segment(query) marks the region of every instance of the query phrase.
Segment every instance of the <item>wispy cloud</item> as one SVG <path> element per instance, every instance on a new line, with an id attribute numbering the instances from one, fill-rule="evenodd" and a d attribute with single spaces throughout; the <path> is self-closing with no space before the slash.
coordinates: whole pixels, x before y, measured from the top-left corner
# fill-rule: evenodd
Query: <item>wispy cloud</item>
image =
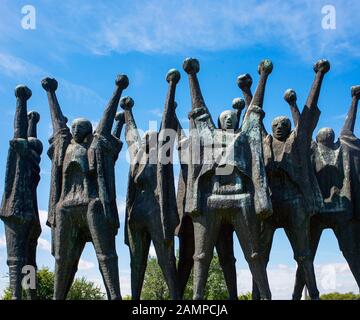
<path id="1" fill-rule="evenodd" d="M 92 262 L 82 259 L 80 259 L 79 262 L 78 269 L 81 270 L 89 270 L 93 268 L 94 268 L 95 264 Z"/>
<path id="2" fill-rule="evenodd" d="M 4 234 L 0 235 L 0 249 L 3 248 L 7 247 L 6 246 L 6 239 Z"/>
<path id="3" fill-rule="evenodd" d="M 151 245 L 149 249 L 149 256 L 151 257 L 155 257 L 156 258 L 157 257 L 155 249 L 153 245 Z"/>
<path id="4" fill-rule="evenodd" d="M 51 243 L 47 240 L 41 237 L 38 240 L 38 247 L 43 250 L 49 252 L 51 252 Z"/>
<path id="5" fill-rule="evenodd" d="M 329 57 L 340 55 L 359 57 L 360 30 L 356 28 L 360 3 L 356 0 L 341 1 L 337 0 L 330 1 L 336 10 L 336 30 L 323 30 L 321 24 L 323 16 L 321 10 L 326 2 L 305 0 L 299 1 L 263 1 L 251 0 L 242 2 L 229 0 L 221 1 L 194 1 L 190 0 L 178 1 L 159 0 L 159 1 L 124 1 L 120 3 L 85 3 L 81 1 L 70 2 L 65 1 L 56 5 L 56 15 L 62 19 L 53 19 L 54 7 L 46 3 L 41 4 L 42 15 L 38 17 L 38 25 L 36 41 L 33 45 L 43 46 L 44 40 L 52 49 L 48 54 L 80 52 L 84 50 L 93 54 L 104 55 L 114 52 L 123 53 L 135 51 L 149 53 L 187 53 L 195 50 L 208 51 L 275 45 L 305 59 L 314 59 L 325 53 Z M 3 41 L 8 37 L 6 32 Z"/>
<path id="6" fill-rule="evenodd" d="M 322 294 L 338 291 L 339 292 L 359 292 L 356 283 L 347 263 L 337 262 L 332 263 L 315 264 L 315 271 L 317 280 L 317 284 L 320 292 Z M 273 299 L 291 299 L 293 287 L 295 281 L 296 267 L 280 264 L 279 265 L 268 268 L 267 272 L 270 286 L 272 293 Z M 252 277 L 250 271 L 247 269 L 239 269 L 237 273 L 238 289 L 240 294 L 241 293 L 251 292 L 252 288 Z"/>
<path id="7" fill-rule="evenodd" d="M 51 72 L 45 70 L 33 63 L 31 63 L 17 56 L 0 52 L 0 73 L 12 79 L 16 79 L 18 81 L 22 81 L 31 86 L 39 86 L 41 79 L 47 76 L 51 76 Z M 106 100 L 98 95 L 96 92 L 83 85 L 76 84 L 60 77 L 57 79 L 59 83 L 60 100 L 68 100 L 72 101 L 73 105 L 80 106 L 86 106 L 95 104 L 102 107 L 106 104 Z"/>

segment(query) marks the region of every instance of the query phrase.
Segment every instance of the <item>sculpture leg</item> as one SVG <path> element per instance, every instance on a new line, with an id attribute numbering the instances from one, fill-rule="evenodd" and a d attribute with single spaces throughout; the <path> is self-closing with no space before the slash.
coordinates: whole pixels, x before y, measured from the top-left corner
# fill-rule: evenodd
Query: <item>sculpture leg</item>
<path id="1" fill-rule="evenodd" d="M 269 218 L 263 221 L 257 221 L 260 226 L 260 251 L 262 256 L 264 260 L 265 268 L 266 268 L 268 263 L 274 235 L 276 228 L 273 223 L 272 217 Z M 252 284 L 252 299 L 255 300 L 260 300 L 261 298 L 260 292 L 254 278 L 253 277 Z"/>
<path id="2" fill-rule="evenodd" d="M 105 216 L 101 202 L 97 198 L 97 200 L 90 202 L 87 214 L 87 220 L 92 241 L 94 246 L 100 269 L 109 300 L 121 300 L 118 265 L 118 257 L 116 251 L 115 241 L 116 229 L 111 226 Z"/>
<path id="3" fill-rule="evenodd" d="M 238 212 L 234 215 L 233 224 L 236 233 L 246 260 L 247 260 L 250 270 L 259 290 L 261 299 L 272 299 L 267 277 L 265 260 L 261 254 L 260 247 L 260 236 L 259 223 L 254 212 L 253 206 L 249 203 L 244 205 L 240 212 Z"/>
<path id="4" fill-rule="evenodd" d="M 194 247 L 194 231 L 193 222 L 190 216 L 183 217 L 181 230 L 179 236 L 179 250 L 178 273 L 180 297 L 183 298 L 186 286 L 194 263 L 193 258 L 195 248 Z"/>
<path id="5" fill-rule="evenodd" d="M 162 235 L 159 234 L 157 229 L 157 232 L 152 233 L 152 238 L 155 250 L 157 255 L 158 263 L 162 271 L 165 280 L 169 289 L 170 297 L 172 300 L 176 300 L 180 298 L 179 290 L 178 285 L 178 281 L 176 266 L 176 259 L 174 253 L 174 241 L 167 241 L 163 239 Z"/>
<path id="6" fill-rule="evenodd" d="M 78 266 L 80 258 L 86 243 L 86 241 L 81 241 L 80 243 L 79 241 L 79 246 L 77 248 L 77 253 L 75 253 L 76 258 L 77 257 L 74 261 L 72 271 L 71 271 L 68 283 L 68 287 L 67 287 L 65 292 L 65 296 L 67 296 L 70 290 L 72 285 L 75 278 L 76 273 L 78 270 Z"/>
<path id="7" fill-rule="evenodd" d="M 37 230 L 38 228 L 37 226 L 33 224 L 28 243 L 27 253 L 28 252 L 27 256 L 27 260 L 26 264 L 34 267 L 36 272 L 36 287 L 35 289 L 31 289 L 31 288 L 27 291 L 28 299 L 32 300 L 36 300 L 37 298 L 37 287 L 38 283 L 37 274 L 36 253 L 37 246 L 39 234 Z"/>
<path id="8" fill-rule="evenodd" d="M 310 216 L 298 203 L 294 203 L 289 205 L 290 223 L 285 229 L 286 234 L 291 244 L 294 253 L 294 257 L 298 264 L 298 267 L 303 271 L 306 284 L 311 300 L 319 300 L 319 292 L 317 288 L 313 262 L 310 245 Z"/>
<path id="9" fill-rule="evenodd" d="M 356 251 L 356 247 L 355 224 L 353 221 L 346 220 L 340 219 L 343 217 L 339 217 L 338 222 L 334 227 L 334 232 L 339 244 L 340 250 L 342 251 L 343 255 L 346 260 L 359 288 L 360 288 L 360 260 L 357 252 Z"/>
<path id="10" fill-rule="evenodd" d="M 54 300 L 65 300 L 73 279 L 74 264 L 78 261 L 84 247 L 84 243 L 79 236 L 79 230 L 78 221 L 72 218 L 80 217 L 82 212 L 78 212 L 72 209 L 59 208 L 57 211 L 57 215 L 56 226 L 53 231 L 54 242 L 55 264 L 54 295 Z"/>
<path id="11" fill-rule="evenodd" d="M 322 217 L 318 214 L 310 218 L 310 238 L 311 254 L 311 258 L 313 262 L 314 260 L 322 232 L 325 227 L 323 224 Z M 302 269 L 298 265 L 296 273 L 296 277 L 293 294 L 292 299 L 295 300 L 301 300 L 304 287 L 306 283 L 304 274 Z"/>
<path id="12" fill-rule="evenodd" d="M 24 223 L 22 224 L 13 222 L 8 220 L 4 220 L 5 226 L 5 232 L 7 247 L 7 264 L 9 268 L 10 288 L 12 292 L 12 300 L 22 300 L 22 286 L 21 284 L 23 276 L 22 271 L 27 259 L 27 247 L 30 230 L 30 223 Z"/>
<path id="13" fill-rule="evenodd" d="M 140 300 L 141 294 L 144 278 L 151 239 L 146 229 L 139 227 L 134 226 L 127 223 L 126 228 L 128 228 L 129 247 L 130 253 L 131 280 L 132 300 Z"/>
<path id="14" fill-rule="evenodd" d="M 204 298 L 205 288 L 210 264 L 213 256 L 213 252 L 216 240 L 218 236 L 221 221 L 212 210 L 207 212 L 203 212 L 197 216 L 193 217 L 194 229 L 195 252 L 193 257 L 194 261 L 193 298 L 195 300 L 200 300 Z"/>
<path id="15" fill-rule="evenodd" d="M 223 271 L 225 280 L 227 287 L 229 295 L 229 299 L 234 300 L 238 299 L 237 285 L 236 266 L 235 267 L 236 260 L 234 256 L 233 241 L 233 237 L 234 229 L 231 224 L 223 224 L 220 228 L 219 235 L 216 244 L 216 248 L 219 259 L 219 262 Z"/>

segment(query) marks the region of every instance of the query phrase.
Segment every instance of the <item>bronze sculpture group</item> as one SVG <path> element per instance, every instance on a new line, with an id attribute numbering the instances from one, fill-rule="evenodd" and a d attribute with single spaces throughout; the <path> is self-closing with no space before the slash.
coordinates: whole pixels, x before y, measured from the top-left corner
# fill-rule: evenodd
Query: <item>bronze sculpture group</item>
<path id="1" fill-rule="evenodd" d="M 197 76 L 200 70 L 199 61 L 189 57 L 183 64 L 183 69 L 188 76 L 192 106 L 189 115 L 190 131 L 186 136 L 176 114 L 175 90 L 180 78 L 180 71 L 171 69 L 165 77 L 169 85 L 160 130 L 147 132 L 141 138 L 132 111 L 135 102 L 129 97 L 120 97 L 130 83 L 126 75 L 119 75 L 115 81 L 115 90 L 95 131 L 90 121 L 80 118 L 74 120 L 70 129 L 60 107 L 56 94 L 58 84 L 55 79 L 45 78 L 41 83 L 47 94 L 52 122 L 53 133 L 49 141 L 48 155 L 52 163 L 48 218 L 47 223 L 52 232 L 52 254 L 55 259 L 54 299 L 65 300 L 77 270 L 80 257 L 86 242 L 93 242 L 108 298 L 112 300 L 121 299 L 117 256 L 115 243 L 119 222 L 116 200 L 115 165 L 123 145 L 120 139 L 123 127 L 130 157 L 125 220 L 125 241 L 130 251 L 132 299 L 140 299 L 151 240 L 154 245 L 159 263 L 172 299 L 182 299 L 192 267 L 194 272 L 193 299 L 203 299 L 214 247 L 216 247 L 228 290 L 230 299 L 237 299 L 236 273 L 232 236 L 235 231 L 253 278 L 253 299 L 272 299 L 266 271 L 275 230 L 283 227 L 289 240 L 298 266 L 292 299 L 300 299 L 305 284 L 312 300 L 319 299 L 313 262 L 322 231 L 330 227 L 337 237 L 340 248 L 360 288 L 360 141 L 354 133 L 360 86 L 351 87 L 352 103 L 338 141 L 331 127 L 320 129 L 314 142 L 312 137 L 320 116 L 318 101 L 323 78 L 330 69 L 328 60 L 320 60 L 314 65 L 315 77 L 303 110 L 299 112 L 295 90 L 290 89 L 285 92 L 284 99 L 289 104 L 294 125 L 292 130 L 290 119 L 281 115 L 272 121 L 272 135 L 267 132 L 263 123 L 265 106 L 264 99 L 266 84 L 273 67 L 271 60 L 264 60 L 258 65 L 259 81 L 253 96 L 251 91 L 252 79 L 248 73 L 238 76 L 237 83 L 245 98 L 233 99 L 233 110 L 225 110 L 219 116 L 216 126 L 205 103 Z M 35 112 L 27 113 L 27 101 L 31 96 L 31 90 L 22 85 L 15 88 L 16 106 L 13 138 L 10 142 L 6 170 L 5 187 L 0 214 L 5 226 L 10 284 L 13 299 L 22 299 L 22 270 L 25 265 L 36 267 L 36 246 L 41 230 L 38 211 L 36 189 L 40 179 L 40 159 L 43 144 L 37 138 L 36 126 L 41 117 Z M 173 158 L 176 150 L 180 160 L 180 174 L 176 190 L 174 180 Z M 179 258 L 177 263 L 174 251 L 174 236 L 179 236 Z M 36 299 L 36 289 L 29 289 L 27 295 L 29 299 Z M 116 113 L 119 104 L 124 111 Z"/>

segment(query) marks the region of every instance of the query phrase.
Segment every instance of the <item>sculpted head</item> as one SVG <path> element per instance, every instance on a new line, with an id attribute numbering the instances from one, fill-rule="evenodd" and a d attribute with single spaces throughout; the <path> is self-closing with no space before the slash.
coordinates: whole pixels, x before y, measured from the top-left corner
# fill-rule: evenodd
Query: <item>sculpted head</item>
<path id="1" fill-rule="evenodd" d="M 235 129 L 237 122 L 238 121 L 236 112 L 232 110 L 226 110 L 222 112 L 219 117 L 219 127 L 222 129 L 226 130 Z"/>
<path id="2" fill-rule="evenodd" d="M 287 139 L 290 134 L 291 130 L 291 123 L 290 119 L 284 116 L 280 116 L 275 118 L 272 122 L 272 129 L 273 135 L 277 140 L 284 141 Z"/>
<path id="3" fill-rule="evenodd" d="M 78 118 L 73 121 L 71 128 L 71 131 L 73 138 L 77 143 L 81 143 L 84 142 L 85 138 L 92 133 L 92 125 L 90 121 L 86 119 L 82 118 Z"/>
<path id="4" fill-rule="evenodd" d="M 326 128 L 321 128 L 318 132 L 317 136 L 316 137 L 316 141 L 320 144 L 330 147 L 334 144 L 335 136 L 334 130 L 332 128 L 324 127 Z"/>

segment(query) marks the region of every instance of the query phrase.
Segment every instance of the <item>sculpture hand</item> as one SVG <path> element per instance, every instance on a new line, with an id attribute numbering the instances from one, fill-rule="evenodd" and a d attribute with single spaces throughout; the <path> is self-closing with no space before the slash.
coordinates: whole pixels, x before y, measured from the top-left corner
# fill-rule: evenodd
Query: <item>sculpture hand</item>
<path id="1" fill-rule="evenodd" d="M 359 100 L 360 98 L 360 85 L 356 85 L 358 86 L 352 86 L 351 89 L 351 96 L 354 97 Z"/>
<path id="2" fill-rule="evenodd" d="M 34 122 L 32 123 L 37 124 L 40 120 L 40 114 L 38 112 L 34 111 L 30 111 L 27 116 L 29 121 Z"/>
<path id="3" fill-rule="evenodd" d="M 251 76 L 249 76 L 251 75 L 247 73 L 238 76 L 237 81 L 238 86 L 242 91 L 246 91 L 250 89 L 253 81 Z"/>
<path id="4" fill-rule="evenodd" d="M 234 98 L 232 102 L 232 105 L 233 109 L 234 109 L 241 112 L 245 107 L 245 103 L 244 99 L 240 98 Z"/>
<path id="5" fill-rule="evenodd" d="M 15 89 L 15 94 L 16 98 L 18 98 L 26 101 L 31 97 L 32 93 L 32 92 L 27 86 L 23 85 L 17 85 Z"/>
<path id="6" fill-rule="evenodd" d="M 45 91 L 49 92 L 54 92 L 56 91 L 58 87 L 58 83 L 56 79 L 54 78 L 45 77 L 41 82 L 42 86 L 43 87 Z"/>
<path id="7" fill-rule="evenodd" d="M 321 59 L 315 63 L 314 68 L 315 73 L 317 73 L 319 72 L 323 74 L 327 73 L 330 69 L 330 65 L 329 61 L 325 59 Z"/>
<path id="8" fill-rule="evenodd" d="M 184 60 L 183 67 L 184 71 L 189 74 L 195 74 L 199 72 L 200 68 L 199 62 L 197 59 L 193 58 L 187 58 Z"/>
<path id="9" fill-rule="evenodd" d="M 127 76 L 123 74 L 119 74 L 121 75 L 118 75 L 115 81 L 116 86 L 117 86 L 121 89 L 125 89 L 127 88 L 129 84 L 129 80 Z"/>
<path id="10" fill-rule="evenodd" d="M 120 106 L 123 110 L 128 111 L 132 109 L 134 105 L 134 101 L 131 97 L 127 96 L 122 98 L 121 98 L 120 102 Z"/>
<path id="11" fill-rule="evenodd" d="M 284 94 L 284 98 L 287 103 L 291 105 L 293 104 L 297 101 L 297 97 L 296 92 L 292 89 L 287 89 Z"/>
<path id="12" fill-rule="evenodd" d="M 272 72 L 273 68 L 273 64 L 272 64 L 271 60 L 267 59 L 263 60 L 262 60 L 258 66 L 258 72 L 260 75 L 263 71 L 266 75 L 268 75 Z"/>

